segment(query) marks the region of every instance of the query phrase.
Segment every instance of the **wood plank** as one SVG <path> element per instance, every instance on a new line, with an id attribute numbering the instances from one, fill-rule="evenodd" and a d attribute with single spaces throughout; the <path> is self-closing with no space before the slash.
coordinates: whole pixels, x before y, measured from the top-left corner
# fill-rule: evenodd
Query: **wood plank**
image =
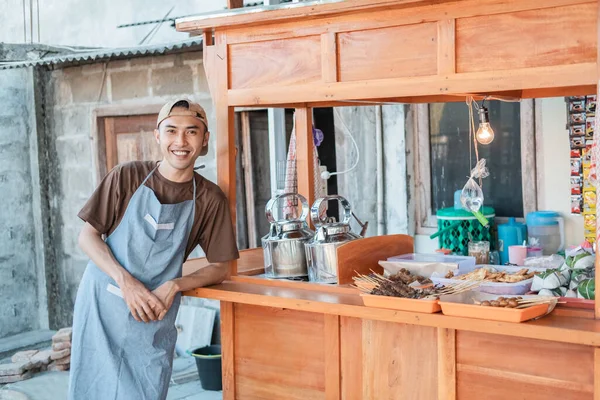
<path id="1" fill-rule="evenodd" d="M 186 295 L 260 306 L 277 307 L 319 313 L 325 313 L 343 316 L 404 323 L 418 325 L 461 330 L 567 343 L 580 344 L 590 346 L 600 346 L 600 321 L 573 317 L 562 317 L 551 314 L 538 320 L 524 323 L 508 323 L 447 316 L 440 314 L 428 314 L 398 311 L 365 307 L 359 295 L 322 292 L 309 285 L 303 290 L 299 289 L 234 282 L 225 282 L 219 285 L 188 291 Z"/>
<path id="2" fill-rule="evenodd" d="M 356 294 L 360 292 L 355 288 L 348 285 L 324 285 L 319 283 L 315 283 L 302 281 L 293 281 L 285 279 L 276 279 L 268 278 L 263 275 L 248 276 L 240 274 L 240 275 L 231 278 L 232 281 L 237 282 L 254 284 L 284 288 L 299 289 L 306 289 L 307 287 L 324 292 L 330 293 L 351 294 Z M 264 268 L 262 272 L 264 274 Z"/>
<path id="3" fill-rule="evenodd" d="M 221 302 L 220 307 L 221 340 L 222 354 L 222 373 L 223 395 L 223 400 L 233 400 L 237 399 L 235 387 L 236 385 L 235 360 L 235 344 L 234 340 L 236 331 L 234 303 L 228 302 Z"/>
<path id="4" fill-rule="evenodd" d="M 368 320 L 363 320 L 363 351 L 362 355 L 363 377 L 363 400 L 397 399 L 416 400 L 438 399 L 437 378 L 437 330 L 433 328 Z"/>
<path id="5" fill-rule="evenodd" d="M 322 314 L 266 307 L 258 307 L 238 304 L 236 308 L 236 325 L 235 340 L 236 396 L 240 399 L 288 399 L 293 400 L 316 399 L 325 399 L 325 355 L 324 318 Z"/>
<path id="6" fill-rule="evenodd" d="M 594 348 L 594 400 L 600 400 L 600 348 L 595 347 L 597 348 Z"/>
<path id="7" fill-rule="evenodd" d="M 240 257 L 237 261 L 238 274 L 245 275 L 253 272 L 258 269 L 264 273 L 264 256 L 262 248 L 254 248 L 252 249 L 244 249 L 239 251 Z M 183 265 L 183 276 L 188 275 L 210 264 L 204 256 L 200 258 L 192 258 L 187 260 Z"/>
<path id="8" fill-rule="evenodd" d="M 535 138 L 535 123 L 534 100 L 522 100 L 520 106 L 520 114 L 521 162 L 522 186 L 527 189 L 522 191 L 523 205 L 523 209 L 524 215 L 537 210 L 537 206 L 536 157 L 537 151 L 531 151 L 532 148 L 537 150 Z"/>
<path id="9" fill-rule="evenodd" d="M 228 199 L 233 226 L 235 227 L 236 223 L 236 169 L 235 160 L 236 156 L 235 137 L 235 122 L 234 107 L 228 107 L 227 89 L 229 78 L 228 67 L 228 50 L 225 35 L 221 33 L 217 33 L 215 37 L 217 43 L 213 46 L 215 54 L 213 67 L 217 83 L 215 87 L 217 91 L 214 100 L 215 106 L 217 133 L 216 137 L 217 143 L 216 166 L 217 164 L 217 183 Z M 237 275 L 237 264 L 235 260 L 229 263 L 229 276 Z"/>
<path id="10" fill-rule="evenodd" d="M 597 27 L 596 4 L 579 4 L 572 6 L 505 14 L 458 19 L 456 23 L 456 64 L 458 73 L 467 72 L 492 71 L 545 66 L 595 62 L 597 39 L 595 34 L 581 35 L 580 32 L 595 32 Z M 543 35 L 538 34 L 543 31 Z"/>
<path id="11" fill-rule="evenodd" d="M 244 1 L 242 0 L 227 0 L 227 7 L 230 9 L 240 8 L 244 7 Z"/>
<path id="12" fill-rule="evenodd" d="M 451 95 L 457 93 L 486 93 L 502 91 L 538 88 L 575 87 L 595 85 L 596 62 L 584 64 L 530 68 L 525 69 L 455 74 L 444 77 L 437 76 L 385 79 L 351 82 L 342 82 L 318 85 L 296 85 L 293 89 L 279 88 L 266 88 L 230 90 L 228 95 L 230 105 L 234 106 L 281 105 L 300 102 L 305 103 L 329 101 L 339 101 L 443 95 Z M 548 90 L 546 94 L 551 95 L 552 91 Z"/>
<path id="13" fill-rule="evenodd" d="M 324 349 L 323 349 L 325 360 L 325 396 L 326 400 L 341 400 L 341 383 L 340 360 L 340 317 L 335 315 L 324 314 Z"/>
<path id="14" fill-rule="evenodd" d="M 363 20 L 366 25 L 360 25 L 355 29 L 366 29 L 370 26 L 381 27 L 388 18 L 382 18 L 382 14 L 388 14 L 390 20 L 396 20 L 396 25 L 429 21 L 443 15 L 447 18 L 455 18 L 481 15 L 506 13 L 521 10 L 548 8 L 571 4 L 589 3 L 592 1 L 578 0 L 547 0 L 542 3 L 537 0 L 525 0 L 512 2 L 493 0 L 483 0 L 461 1 L 457 4 L 456 0 L 442 0 L 433 5 L 429 0 L 355 0 L 329 4 L 313 5 L 308 9 L 302 8 L 267 11 L 259 13 L 230 16 L 214 16 L 210 18 L 196 17 L 181 18 L 176 21 L 176 30 L 184 32 L 209 30 L 215 28 L 226 28 L 231 30 L 235 27 L 246 30 L 250 27 L 263 27 L 263 29 L 273 31 L 275 26 L 286 29 L 289 33 L 295 33 L 301 36 L 308 34 L 300 28 L 297 33 L 292 29 L 287 30 L 290 25 L 300 24 L 330 26 L 339 31 L 335 24 L 336 20 Z"/>
<path id="15" fill-rule="evenodd" d="M 344 285 L 353 283 L 352 277 L 356 276 L 356 273 L 369 274 L 371 270 L 379 273 L 383 273 L 383 268 L 379 266 L 378 262 L 393 256 L 411 253 L 414 251 L 414 242 L 413 238 L 407 235 L 387 235 L 374 237 L 358 239 L 344 244 L 337 248 L 338 272 L 338 283 Z"/>
<path id="16" fill-rule="evenodd" d="M 229 46 L 230 88 L 235 89 L 253 88 L 267 86 L 276 87 L 314 82 L 321 80 L 321 50 L 320 35 L 308 36 L 309 37 L 287 39 L 265 42 L 234 44 Z"/>
<path id="17" fill-rule="evenodd" d="M 340 353 L 341 375 L 341 397 L 345 400 L 362 400 L 362 388 L 363 384 L 362 373 L 362 320 L 357 318 L 341 317 L 340 320 L 341 325 L 340 330 Z"/>
<path id="18" fill-rule="evenodd" d="M 104 129 L 105 127 L 104 136 L 106 152 L 106 164 L 107 172 L 117 165 L 118 161 L 118 157 L 117 148 L 115 128 L 114 118 L 110 117 L 104 119 Z"/>
<path id="19" fill-rule="evenodd" d="M 337 37 L 336 33 L 331 32 L 329 33 L 325 33 L 321 35 L 321 50 L 322 72 L 322 80 L 327 83 L 332 82 L 338 82 L 338 70 L 337 47 Z"/>
<path id="20" fill-rule="evenodd" d="M 315 200 L 314 163 L 312 125 L 313 127 L 312 108 L 297 108 L 294 115 L 295 121 L 296 147 L 296 165 L 298 181 L 298 193 L 302 195 L 307 199 L 309 204 L 313 204 Z"/>
<path id="21" fill-rule="evenodd" d="M 248 244 L 250 248 L 258 247 L 256 227 L 257 229 L 256 220 L 254 190 L 253 182 L 254 182 L 252 163 L 251 138 L 250 121 L 250 116 L 249 112 L 241 112 L 240 117 L 241 122 L 242 144 L 242 167 L 244 171 L 245 198 L 247 210 Z"/>
<path id="22" fill-rule="evenodd" d="M 437 73 L 440 75 L 456 74 L 456 52 L 455 29 L 455 19 L 438 20 L 437 27 L 437 34 L 438 38 L 437 47 L 438 52 L 437 55 Z"/>
<path id="23" fill-rule="evenodd" d="M 343 82 L 391 78 L 423 76 L 437 74 L 437 24 L 433 23 L 419 24 L 368 30 L 338 33 L 337 43 L 339 56 L 339 79 Z"/>
<path id="24" fill-rule="evenodd" d="M 506 336 L 459 331 L 457 335 L 457 363 L 491 370 L 508 372 L 525 376 L 535 377 L 564 382 L 574 386 L 578 384 L 580 388 L 592 388 L 594 381 L 594 353 L 592 347 L 563 343 L 559 344 L 544 340 L 523 339 L 516 341 Z M 509 379 L 517 379 L 516 376 Z"/>
<path id="25" fill-rule="evenodd" d="M 456 400 L 456 330 L 452 329 L 445 329 L 441 328 L 437 330 L 438 368 L 437 372 L 438 376 L 438 400 Z"/>
<path id="26" fill-rule="evenodd" d="M 586 391 L 577 391 L 577 387 L 571 388 L 567 386 L 556 387 L 548 384 L 552 381 L 546 380 L 536 380 L 535 378 L 529 382 L 525 382 L 519 379 L 515 379 L 515 376 L 509 373 L 501 376 L 486 374 L 486 370 L 462 370 L 459 365 L 459 371 L 457 375 L 457 394 L 459 399 L 464 400 L 478 400 L 482 399 L 491 400 L 523 399 L 532 400 L 564 399 L 575 400 L 591 400 L 593 395 Z"/>

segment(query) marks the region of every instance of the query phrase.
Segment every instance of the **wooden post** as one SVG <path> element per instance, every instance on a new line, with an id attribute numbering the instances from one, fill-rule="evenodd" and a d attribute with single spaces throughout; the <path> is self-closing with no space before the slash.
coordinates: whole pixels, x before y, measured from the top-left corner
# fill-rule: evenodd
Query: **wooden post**
<path id="1" fill-rule="evenodd" d="M 324 314 L 324 334 L 325 338 L 324 343 L 325 363 L 325 396 L 326 400 L 337 400 L 341 399 L 341 384 L 340 361 L 340 317 L 337 315 Z"/>
<path id="2" fill-rule="evenodd" d="M 596 64 L 596 82 L 597 84 L 596 89 L 597 99 L 600 98 L 600 45 L 597 45 L 596 51 L 597 55 Z M 599 220 L 600 212 L 600 201 L 597 195 L 596 204 L 596 245 L 598 245 L 600 238 L 600 218 Z M 595 115 L 595 125 L 593 139 L 594 143 L 594 147 L 600 145 L 598 138 L 600 137 L 598 131 L 600 128 L 600 112 L 597 111 Z M 600 284 L 600 257 L 597 256 L 595 262 L 595 268 L 596 272 L 595 277 L 595 285 L 597 288 Z M 600 0 L 598 0 L 596 13 L 598 18 L 596 35 L 598 40 L 597 43 L 600 44 Z M 597 298 L 595 301 L 595 318 L 600 320 L 600 302 Z M 596 173 L 596 179 L 598 179 L 598 172 L 599 166 L 595 164 L 593 173 Z M 596 191 L 598 192 L 600 188 L 599 185 L 596 185 Z"/>
<path id="3" fill-rule="evenodd" d="M 244 171 L 245 190 L 246 198 L 248 237 L 248 248 L 254 248 L 258 246 L 257 240 L 256 229 L 255 200 L 254 193 L 253 180 L 252 159 L 251 142 L 250 119 L 249 112 L 245 111 L 241 113 L 242 148 L 242 163 Z"/>
<path id="4" fill-rule="evenodd" d="M 443 328 L 438 328 L 438 338 L 437 342 L 438 358 L 438 400 L 456 400 L 456 330 Z"/>
<path id="5" fill-rule="evenodd" d="M 314 164 L 313 149 L 312 120 L 312 108 L 296 108 L 295 115 L 296 151 L 296 161 L 298 184 L 298 193 L 303 195 L 311 206 L 315 200 Z"/>
<path id="6" fill-rule="evenodd" d="M 213 58 L 211 75 L 214 74 L 216 78 L 216 95 L 214 99 L 216 113 L 217 129 L 216 134 L 217 148 L 216 152 L 217 176 L 218 184 L 228 198 L 233 225 L 235 226 L 236 222 L 236 170 L 235 161 L 236 157 L 234 107 L 228 106 L 228 100 L 227 96 L 228 88 L 228 53 L 225 33 L 216 33 L 215 53 L 216 57 Z M 234 261 L 230 263 L 230 276 L 237 276 L 237 263 Z"/>
<path id="7" fill-rule="evenodd" d="M 235 307 L 234 303 L 228 302 L 221 302 L 220 310 L 222 353 L 222 376 L 223 400 L 236 400 L 235 385 L 235 326 Z"/>

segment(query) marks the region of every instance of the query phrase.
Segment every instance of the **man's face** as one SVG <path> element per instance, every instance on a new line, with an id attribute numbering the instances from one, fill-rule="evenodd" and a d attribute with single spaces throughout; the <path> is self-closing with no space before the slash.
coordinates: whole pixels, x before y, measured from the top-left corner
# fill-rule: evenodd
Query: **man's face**
<path id="1" fill-rule="evenodd" d="M 157 142 L 160 146 L 164 160 L 175 169 L 184 170 L 194 166 L 195 161 L 198 157 L 202 149 L 208 142 L 210 135 L 205 126 L 201 121 L 191 116 L 171 116 L 160 123 L 159 129 L 155 130 L 155 135 Z"/>

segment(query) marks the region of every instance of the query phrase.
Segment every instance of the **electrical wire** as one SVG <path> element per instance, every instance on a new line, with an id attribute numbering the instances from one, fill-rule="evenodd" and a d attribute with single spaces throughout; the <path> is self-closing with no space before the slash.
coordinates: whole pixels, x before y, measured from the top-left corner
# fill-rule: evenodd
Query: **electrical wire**
<path id="1" fill-rule="evenodd" d="M 349 169 L 342 171 L 329 173 L 329 176 L 344 174 L 352 171 L 358 166 L 360 158 L 360 151 L 356 142 L 353 136 L 336 108 L 335 107 L 333 112 L 337 114 L 338 118 L 341 122 L 343 130 L 345 135 L 349 136 L 352 141 L 354 147 L 356 151 L 357 156 L 355 161 L 353 165 Z"/>

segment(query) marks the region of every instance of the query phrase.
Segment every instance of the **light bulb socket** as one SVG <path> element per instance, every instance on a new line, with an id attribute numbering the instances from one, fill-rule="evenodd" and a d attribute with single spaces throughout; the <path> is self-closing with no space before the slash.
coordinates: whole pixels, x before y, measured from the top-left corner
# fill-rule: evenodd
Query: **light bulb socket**
<path id="1" fill-rule="evenodd" d="M 478 111 L 479 115 L 479 122 L 482 123 L 489 123 L 489 116 L 488 109 L 485 107 L 481 106 Z"/>

